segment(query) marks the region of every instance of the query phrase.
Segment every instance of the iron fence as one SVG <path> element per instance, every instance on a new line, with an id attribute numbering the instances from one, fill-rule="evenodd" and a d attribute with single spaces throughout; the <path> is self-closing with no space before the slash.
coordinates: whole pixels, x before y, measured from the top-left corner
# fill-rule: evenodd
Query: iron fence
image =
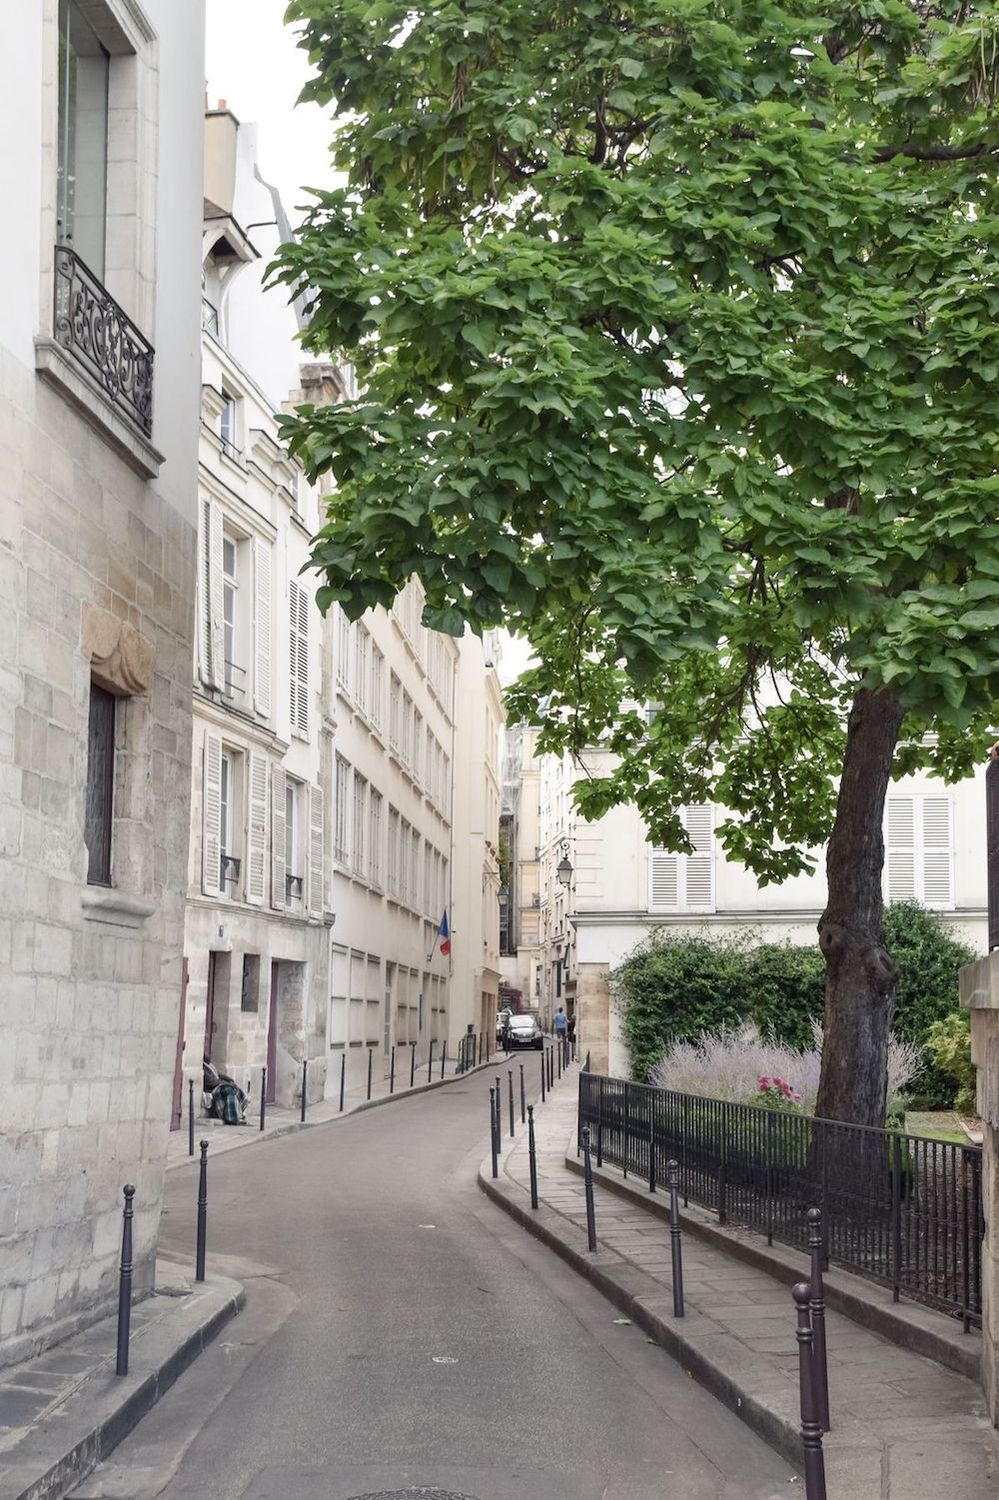
<path id="1" fill-rule="evenodd" d="M 896 1302 L 901 1294 L 961 1316 L 965 1331 L 981 1322 L 982 1148 L 657 1089 L 650 1086 L 583 1072 L 580 1076 L 578 1132 L 590 1125 L 598 1165 L 607 1161 L 652 1183 L 666 1181 L 666 1162 L 678 1160 L 682 1196 L 717 1211 L 720 1223 L 731 1221 L 766 1233 L 768 1244 L 776 1240 L 807 1250 L 806 1209 L 821 1207 L 826 1258 L 890 1286 Z"/>

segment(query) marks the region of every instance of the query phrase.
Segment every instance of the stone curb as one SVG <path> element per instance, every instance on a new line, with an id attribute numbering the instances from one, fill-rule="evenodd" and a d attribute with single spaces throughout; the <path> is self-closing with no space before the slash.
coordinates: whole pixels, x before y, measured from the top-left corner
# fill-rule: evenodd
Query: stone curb
<path id="1" fill-rule="evenodd" d="M 245 1290 L 237 1281 L 210 1274 L 193 1307 L 183 1307 L 163 1325 L 151 1328 L 133 1345 L 130 1375 L 119 1378 L 111 1375 L 111 1359 L 106 1366 L 112 1385 L 103 1390 L 83 1388 L 69 1397 L 59 1413 L 58 1436 L 48 1447 L 60 1446 L 60 1453 L 46 1452 L 45 1431 L 36 1428 L 34 1452 L 18 1463 L 16 1447 L 8 1454 L 14 1463 L 0 1476 L 0 1500 L 56 1500 L 85 1478 L 119 1444 L 245 1304 Z"/>
<path id="2" fill-rule="evenodd" d="M 683 1369 L 797 1468 L 802 1466 L 803 1454 L 799 1429 L 742 1388 L 719 1364 L 708 1357 L 681 1333 L 675 1325 L 661 1317 L 654 1306 L 664 1302 L 663 1287 L 636 1268 L 628 1266 L 616 1252 L 604 1251 L 594 1256 L 587 1251 L 585 1235 L 561 1215 L 544 1207 L 535 1213 L 515 1199 L 515 1191 L 529 1201 L 525 1189 L 491 1177 L 491 1162 L 488 1157 L 478 1169 L 478 1187 L 527 1231 L 551 1249 L 593 1285 L 681 1365 Z"/>
<path id="3" fill-rule="evenodd" d="M 826 1304 L 903 1348 L 929 1358 L 977 1384 L 980 1378 L 980 1339 L 951 1328 L 946 1314 L 908 1302 L 893 1303 L 890 1290 L 833 1266 L 823 1275 Z M 787 1246 L 768 1246 L 760 1235 L 720 1225 L 710 1212 L 693 1203 L 680 1211 L 684 1229 L 721 1251 L 789 1286 L 809 1276 L 809 1258 Z M 668 1218 L 668 1201 L 637 1188 L 608 1169 L 593 1167 L 593 1180 L 630 1204 L 666 1222 Z M 564 1161 L 567 1169 L 581 1177 L 583 1166 L 568 1150 Z"/>
<path id="4" fill-rule="evenodd" d="M 259 1144 L 308 1129 L 331 1125 L 365 1111 L 436 1090 L 495 1067 L 495 1057 L 487 1063 L 477 1064 L 461 1074 L 455 1074 L 399 1090 L 394 1093 L 363 1100 L 324 1119 L 298 1120 L 284 1122 L 261 1132 L 254 1127 L 248 1129 L 238 1146 L 227 1148 L 225 1153 Z M 181 1159 L 167 1163 L 165 1170 L 170 1173 L 198 1163 L 199 1157 L 185 1155 Z"/>

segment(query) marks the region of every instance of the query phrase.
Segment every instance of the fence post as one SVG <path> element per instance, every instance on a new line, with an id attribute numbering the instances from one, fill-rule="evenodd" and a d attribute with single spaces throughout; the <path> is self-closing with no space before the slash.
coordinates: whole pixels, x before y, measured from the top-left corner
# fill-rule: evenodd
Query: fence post
<path id="1" fill-rule="evenodd" d="M 723 1225 L 727 1220 L 727 1136 L 724 1130 L 724 1116 L 722 1116 L 723 1124 L 723 1130 L 720 1145 L 720 1157 L 718 1181 L 718 1224 Z"/>
<path id="2" fill-rule="evenodd" d="M 206 1241 L 207 1233 L 207 1164 L 208 1142 L 203 1139 L 200 1143 L 200 1160 L 196 1231 L 196 1265 L 195 1280 L 201 1282 L 205 1280 Z"/>
<path id="3" fill-rule="evenodd" d="M 657 1179 L 655 1157 L 655 1134 L 654 1101 L 651 1089 L 647 1094 L 647 1100 L 649 1112 L 648 1144 L 649 1158 L 649 1193 L 656 1193 Z"/>
<path id="4" fill-rule="evenodd" d="M 508 1068 L 508 1091 L 509 1113 L 509 1134 L 512 1139 L 515 1135 L 514 1094 L 514 1089 L 512 1068 Z"/>
<path id="5" fill-rule="evenodd" d="M 341 1055 L 341 1068 L 339 1092 L 339 1112 L 343 1112 L 345 1104 L 345 1079 L 346 1057 L 346 1043 L 343 1052 Z"/>
<path id="6" fill-rule="evenodd" d="M 597 1136 L 597 1167 L 602 1169 L 603 1161 L 603 1144 L 604 1092 L 605 1078 L 600 1076 L 598 1084 Z"/>
<path id="7" fill-rule="evenodd" d="M 537 1210 L 539 1206 L 538 1193 L 536 1151 L 534 1117 L 534 1106 L 527 1106 L 529 1157 L 530 1189 L 532 1210 Z"/>
<path id="8" fill-rule="evenodd" d="M 395 1061 L 395 1046 L 393 1045 L 390 1051 L 390 1095 L 394 1093 Z"/>
<path id="9" fill-rule="evenodd" d="M 681 1230 L 679 1208 L 679 1164 L 674 1158 L 667 1161 L 667 1180 L 670 1198 L 670 1233 L 674 1317 L 684 1317 L 684 1307 Z"/>
<path id="10" fill-rule="evenodd" d="M 623 1166 L 623 1177 L 627 1180 L 628 1174 L 630 1147 L 630 1085 L 625 1081 L 623 1088 L 623 1150 L 622 1154 Z"/>
<path id="11" fill-rule="evenodd" d="M 892 1284 L 893 1302 L 898 1303 L 900 1294 L 901 1272 L 901 1138 L 896 1132 L 892 1138 L 892 1176 L 891 1180 L 892 1196 Z"/>
<path id="12" fill-rule="evenodd" d="M 521 1122 L 523 1125 L 526 1121 L 526 1096 L 525 1091 L 524 1068 L 523 1062 L 519 1062 L 520 1080 L 520 1092 Z"/>
<path id="13" fill-rule="evenodd" d="M 823 1277 L 823 1239 L 821 1210 L 812 1207 L 807 1213 L 808 1243 L 811 1264 L 809 1309 L 813 1340 L 813 1364 L 815 1375 L 816 1417 L 822 1432 L 830 1431 L 828 1378 Z"/>
<path id="14" fill-rule="evenodd" d="M 491 1174 L 494 1179 L 498 1177 L 498 1149 L 496 1131 L 495 1102 L 495 1088 L 491 1085 L 489 1090 L 490 1098 L 490 1130 L 491 1152 Z"/>
<path id="15" fill-rule="evenodd" d="M 266 1066 L 262 1066 L 261 1072 L 260 1122 L 259 1127 L 262 1132 L 265 1127 L 265 1117 L 266 1105 L 265 1101 L 267 1072 Z"/>
<path id="16" fill-rule="evenodd" d="M 766 1116 L 765 1134 L 766 1142 L 766 1174 L 765 1178 L 767 1206 L 767 1244 L 772 1247 L 773 1241 L 774 1208 L 775 1198 L 774 1175 L 774 1139 L 776 1116 L 774 1112 L 768 1112 Z"/>
<path id="17" fill-rule="evenodd" d="M 302 1088 L 301 1111 L 300 1120 L 304 1123 L 306 1116 L 307 1092 L 307 1073 L 308 1059 L 303 1057 L 302 1074 Z"/>
<path id="18" fill-rule="evenodd" d="M 589 1252 L 595 1252 L 597 1248 L 592 1170 L 590 1147 L 590 1128 L 587 1124 L 583 1130 L 584 1174 L 584 1185 L 586 1212 L 588 1248 Z"/>
<path id="19" fill-rule="evenodd" d="M 118 1307 L 116 1375 L 125 1376 L 128 1372 L 133 1259 L 132 1236 L 133 1202 L 136 1189 L 131 1185 L 126 1185 L 123 1190 L 124 1198 Z"/>
<path id="20" fill-rule="evenodd" d="M 813 1335 L 809 1313 L 810 1287 L 806 1281 L 794 1285 L 793 1296 L 797 1312 L 797 1338 L 799 1357 L 799 1389 L 806 1500 L 827 1500 L 821 1429 L 816 1411 Z"/>

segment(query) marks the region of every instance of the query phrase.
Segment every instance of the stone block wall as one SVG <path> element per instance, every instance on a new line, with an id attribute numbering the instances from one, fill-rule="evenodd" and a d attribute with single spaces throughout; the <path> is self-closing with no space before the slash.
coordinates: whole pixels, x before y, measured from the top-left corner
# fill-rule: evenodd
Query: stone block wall
<path id="1" fill-rule="evenodd" d="M 136 1280 L 140 1290 L 151 1283 L 178 1028 L 190 803 L 190 701 L 196 541 L 192 518 L 180 514 L 54 391 L 15 358 L 0 352 L 0 937 L 0 1365 L 22 1358 L 95 1315 L 113 1294 L 119 1249 L 121 1190 L 126 1181 L 136 1184 Z M 112 888 L 88 885 L 84 827 L 91 680 L 118 694 Z"/>

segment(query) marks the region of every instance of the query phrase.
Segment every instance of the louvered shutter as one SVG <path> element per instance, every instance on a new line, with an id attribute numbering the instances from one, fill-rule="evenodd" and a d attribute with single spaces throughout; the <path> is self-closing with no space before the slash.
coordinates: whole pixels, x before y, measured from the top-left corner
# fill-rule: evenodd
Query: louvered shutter
<path id="1" fill-rule="evenodd" d="M 650 908 L 658 910 L 674 910 L 678 907 L 679 893 L 678 870 L 678 856 L 662 849 L 652 849 L 650 853 Z"/>
<path id="2" fill-rule="evenodd" d="M 309 906 L 314 915 L 322 915 L 325 909 L 324 888 L 324 807 L 323 790 L 319 785 L 310 787 L 309 798 Z"/>
<path id="3" fill-rule="evenodd" d="M 300 872 L 286 870 L 286 794 L 287 780 L 284 768 L 276 764 L 271 771 L 271 907 L 282 910 L 286 905 L 286 874 L 295 874 Z"/>
<path id="4" fill-rule="evenodd" d="M 289 650 L 290 654 L 290 702 L 291 728 L 294 733 L 307 738 L 309 733 L 309 655 L 308 640 L 309 618 L 309 596 L 306 590 L 292 580 L 289 585 L 290 621 Z"/>
<path id="5" fill-rule="evenodd" d="M 914 797 L 891 796 L 886 799 L 885 830 L 886 854 L 885 860 L 887 897 L 890 902 L 914 900 L 917 896 L 916 837 L 916 807 Z"/>
<path id="6" fill-rule="evenodd" d="M 254 706 L 259 714 L 269 718 L 271 710 L 271 546 L 263 540 L 255 538 L 253 542 L 254 590 L 254 677 L 253 690 Z"/>
<path id="7" fill-rule="evenodd" d="M 205 686 L 221 688 L 224 682 L 223 594 L 223 534 L 221 508 L 207 497 L 203 497 L 201 507 L 200 557 L 199 562 L 201 601 L 199 614 L 200 674 Z"/>
<path id="8" fill-rule="evenodd" d="M 713 867 L 712 809 L 710 804 L 699 804 L 686 807 L 683 815 L 685 827 L 695 852 L 683 858 L 683 872 L 685 884 L 684 905 L 688 911 L 712 911 L 714 907 Z"/>
<path id="9" fill-rule="evenodd" d="M 203 763 L 203 791 L 202 804 L 203 816 L 202 839 L 202 889 L 206 895 L 220 895 L 221 855 L 221 784 L 222 740 L 218 734 L 206 728 Z"/>
<path id="10" fill-rule="evenodd" d="M 263 904 L 265 892 L 265 873 L 267 846 L 268 758 L 260 752 L 250 751 L 248 758 L 248 813 L 247 858 L 245 891 L 246 901 L 257 906 Z"/>
<path id="11" fill-rule="evenodd" d="M 953 882 L 953 864 L 951 818 L 951 802 L 949 798 L 928 796 L 922 799 L 922 831 L 921 852 L 922 898 L 926 906 L 946 909 L 954 905 Z"/>

